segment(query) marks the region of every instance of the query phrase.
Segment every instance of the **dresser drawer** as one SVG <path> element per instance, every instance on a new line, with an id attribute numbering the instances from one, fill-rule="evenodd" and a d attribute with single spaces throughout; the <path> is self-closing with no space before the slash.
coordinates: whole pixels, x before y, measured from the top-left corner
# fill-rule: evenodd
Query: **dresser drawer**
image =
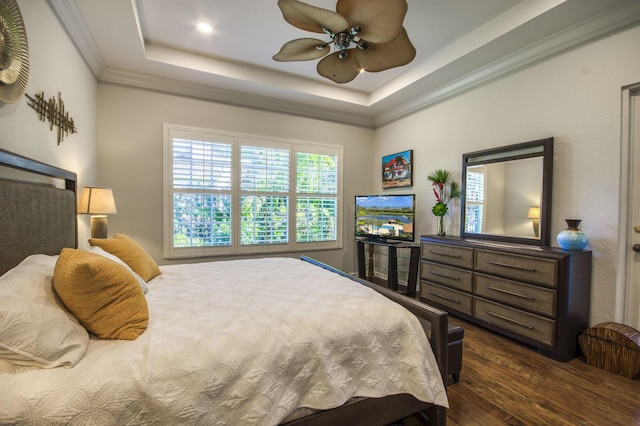
<path id="1" fill-rule="evenodd" d="M 433 301 L 462 313 L 470 315 L 472 314 L 472 296 L 461 292 L 444 287 L 425 281 L 421 281 L 420 291 L 421 298 L 425 298 L 429 301 Z"/>
<path id="2" fill-rule="evenodd" d="M 486 322 L 500 327 L 505 330 L 510 331 L 529 338 L 551 347 L 555 346 L 555 332 L 556 322 L 539 316 L 521 311 L 479 298 L 474 298 L 474 305 L 475 317 Z"/>
<path id="3" fill-rule="evenodd" d="M 421 245 L 421 257 L 424 259 L 436 262 L 467 269 L 472 269 L 473 265 L 473 248 L 465 247 L 461 247 L 428 242 L 423 242 Z"/>
<path id="4" fill-rule="evenodd" d="M 558 262 L 555 260 L 512 254 L 480 249 L 476 249 L 475 270 L 491 274 L 495 274 L 520 281 L 525 281 L 557 287 L 558 273 Z"/>
<path id="5" fill-rule="evenodd" d="M 477 273 L 475 277 L 475 294 L 479 296 L 506 303 L 515 307 L 534 312 L 551 317 L 555 317 L 556 313 L 556 291 L 546 288 L 544 288 Z"/>
<path id="6" fill-rule="evenodd" d="M 471 292 L 473 283 L 473 273 L 470 271 L 442 265 L 425 261 L 421 261 L 421 278 L 428 281 L 445 285 L 462 291 Z"/>

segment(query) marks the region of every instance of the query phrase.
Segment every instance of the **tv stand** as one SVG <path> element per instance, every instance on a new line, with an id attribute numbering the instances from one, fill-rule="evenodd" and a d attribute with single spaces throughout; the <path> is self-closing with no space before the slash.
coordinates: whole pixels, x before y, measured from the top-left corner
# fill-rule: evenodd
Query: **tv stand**
<path id="1" fill-rule="evenodd" d="M 368 243 L 377 244 L 381 244 L 385 245 L 392 244 L 403 244 L 403 242 L 398 240 L 388 240 L 384 238 L 373 238 L 370 237 L 359 240 L 366 244 Z"/>
<path id="2" fill-rule="evenodd" d="M 410 297 L 415 297 L 420 251 L 420 247 L 418 244 L 396 241 L 391 241 L 364 239 L 356 239 L 357 249 L 358 277 L 379 284 L 384 285 L 394 291 L 404 293 Z M 399 290 L 398 275 L 398 258 L 406 258 L 409 257 L 409 265 L 407 273 L 407 284 L 406 291 Z M 376 277 L 374 273 L 374 261 L 376 256 L 387 256 L 386 271 L 386 280 Z M 376 251 L 376 247 L 386 247 L 386 253 L 381 250 Z M 398 256 L 399 252 L 408 251 L 408 255 Z M 367 246 L 367 252 L 365 255 L 365 246 Z"/>

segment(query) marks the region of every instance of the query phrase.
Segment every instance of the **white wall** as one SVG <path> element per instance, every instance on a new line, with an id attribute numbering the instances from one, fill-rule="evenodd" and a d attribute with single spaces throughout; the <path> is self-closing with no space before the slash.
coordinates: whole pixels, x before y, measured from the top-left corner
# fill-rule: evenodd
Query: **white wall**
<path id="1" fill-rule="evenodd" d="M 28 106 L 28 100 L 24 97 L 11 105 L 0 102 L 0 148 L 72 171 L 77 173 L 79 187 L 91 184 L 97 184 L 95 167 L 96 145 L 95 135 L 97 82 L 45 1 L 35 0 L 17 0 L 27 33 L 29 50 L 30 73 L 26 93 L 33 97 L 36 93 L 43 92 L 46 100 L 52 97 L 57 98 L 60 92 L 66 109 L 74 120 L 78 131 L 76 134 L 66 136 L 61 145 L 57 144 L 56 128 L 51 132 L 48 122 L 40 121 L 37 113 Z M 88 233 L 88 218 L 80 217 L 80 241 L 85 240 Z"/>
<path id="2" fill-rule="evenodd" d="M 373 131 L 361 128 L 311 119 L 220 104 L 107 84 L 100 84 L 98 92 L 98 166 L 100 184 L 113 188 L 119 214 L 109 217 L 109 233 L 121 232 L 130 235 L 146 248 L 159 263 L 169 263 L 163 259 L 162 175 L 163 147 L 163 123 L 167 122 L 272 138 L 344 145 L 344 248 L 340 250 L 320 251 L 313 253 L 313 257 L 347 271 L 356 271 L 353 233 L 354 195 L 369 192 L 371 185 Z M 296 257 L 302 253 L 289 254 Z"/>
<path id="3" fill-rule="evenodd" d="M 553 191 L 552 238 L 566 226 L 564 218 L 582 218 L 582 228 L 590 239 L 593 252 L 593 267 L 591 324 L 614 320 L 615 309 L 620 157 L 621 87 L 640 81 L 640 58 L 638 54 L 640 27 L 636 27 L 580 47 L 446 101 L 377 130 L 375 136 L 374 157 L 379 158 L 393 150 L 414 148 L 415 162 L 415 189 L 419 209 L 417 219 L 418 234 L 435 233 L 431 211 L 434 201 L 426 177 L 434 169 L 445 168 L 455 172 L 460 180 L 462 153 L 555 136 Z M 448 231 L 455 235 L 459 235 L 459 221 Z"/>

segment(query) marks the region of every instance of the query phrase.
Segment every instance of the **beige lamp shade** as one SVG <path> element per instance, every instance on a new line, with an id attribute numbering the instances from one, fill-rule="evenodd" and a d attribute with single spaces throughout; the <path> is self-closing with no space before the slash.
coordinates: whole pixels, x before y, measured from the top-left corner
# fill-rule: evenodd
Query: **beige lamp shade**
<path id="1" fill-rule="evenodd" d="M 527 216 L 526 217 L 530 219 L 540 219 L 540 208 L 538 207 L 530 207 L 528 210 Z"/>
<path id="2" fill-rule="evenodd" d="M 110 188 L 90 187 L 84 187 L 81 193 L 78 205 L 78 213 L 85 214 L 92 214 L 90 226 L 91 234 L 91 238 L 107 238 L 108 232 L 106 214 L 116 214 L 117 212 L 112 190 Z"/>
<path id="3" fill-rule="evenodd" d="M 112 189 L 108 188 L 92 187 L 86 187 L 82 189 L 78 205 L 78 213 L 87 214 L 98 214 L 102 215 L 111 214 L 116 214 L 117 211 L 113 195 Z"/>

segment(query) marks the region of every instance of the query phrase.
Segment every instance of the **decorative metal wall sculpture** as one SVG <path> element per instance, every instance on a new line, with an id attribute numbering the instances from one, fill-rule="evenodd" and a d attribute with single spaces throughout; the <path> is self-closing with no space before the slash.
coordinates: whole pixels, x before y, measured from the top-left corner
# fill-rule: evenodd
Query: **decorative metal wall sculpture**
<path id="1" fill-rule="evenodd" d="M 15 103 L 25 92 L 29 75 L 29 56 L 27 36 L 20 10 L 15 0 L 0 0 L 0 101 L 6 103 Z"/>
<path id="2" fill-rule="evenodd" d="M 61 94 L 58 92 L 58 101 L 54 96 L 45 101 L 44 96 L 44 92 L 39 92 L 34 98 L 25 93 L 25 95 L 29 100 L 28 105 L 38 113 L 40 121 L 48 121 L 51 131 L 55 125 L 58 129 L 57 134 L 57 142 L 59 146 L 65 136 L 69 134 L 77 133 L 73 118 L 69 117 L 69 113 L 65 111 L 64 103 L 61 98 Z"/>

